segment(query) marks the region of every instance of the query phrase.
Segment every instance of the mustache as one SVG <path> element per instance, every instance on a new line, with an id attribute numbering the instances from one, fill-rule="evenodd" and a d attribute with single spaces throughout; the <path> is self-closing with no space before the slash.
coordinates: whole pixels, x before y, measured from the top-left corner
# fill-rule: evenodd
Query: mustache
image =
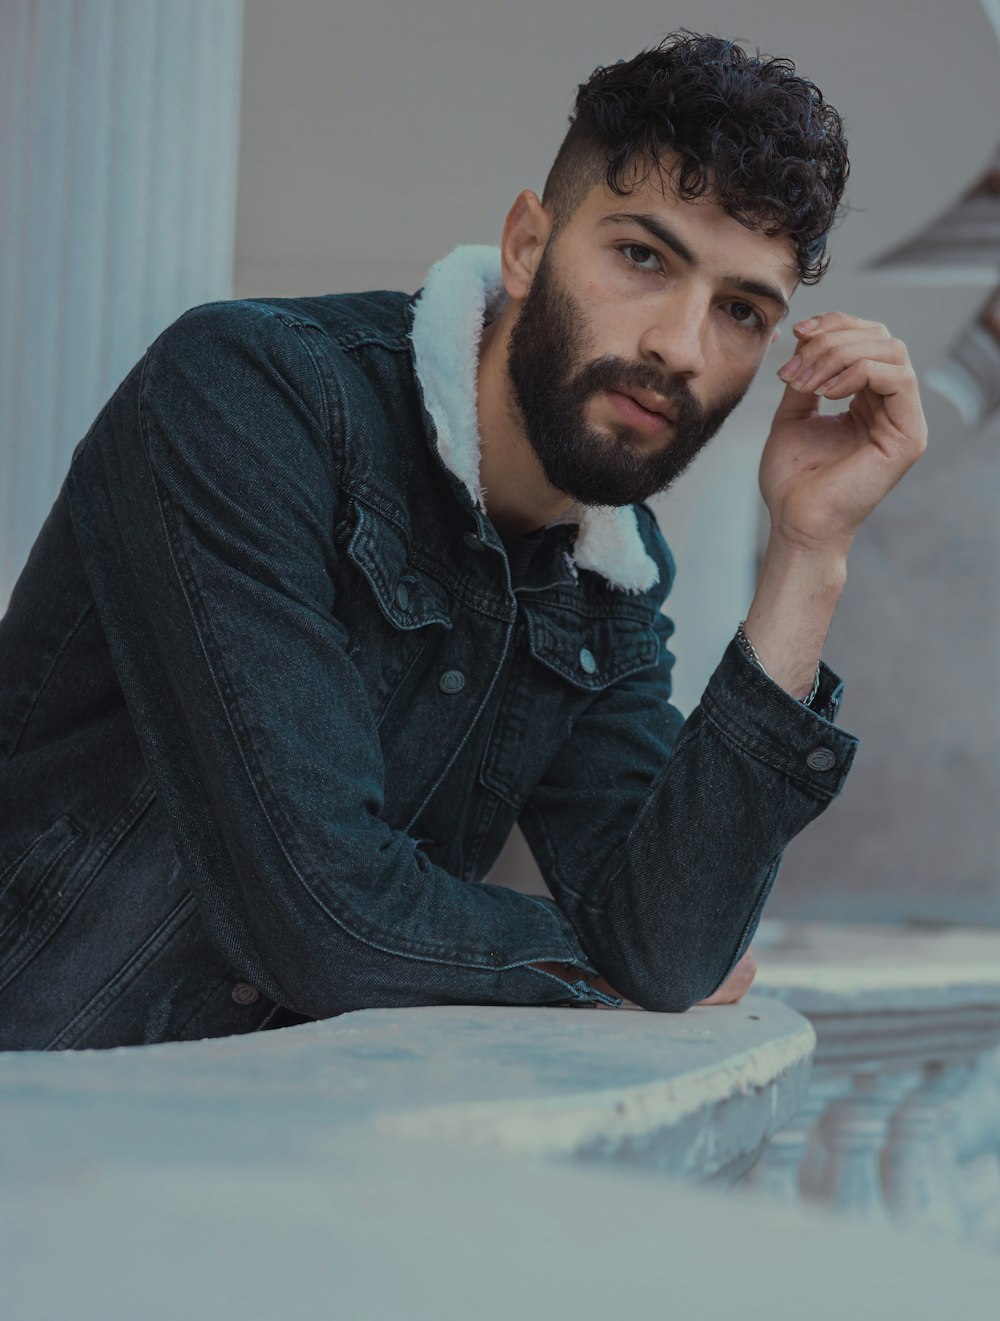
<path id="1" fill-rule="evenodd" d="M 679 427 L 686 429 L 700 426 L 704 419 L 702 407 L 686 383 L 674 377 L 665 378 L 647 365 L 629 363 L 623 360 L 607 357 L 592 362 L 582 369 L 573 382 L 573 389 L 586 396 L 606 389 L 627 393 L 634 390 L 645 390 L 656 394 L 670 402 L 674 409 Z"/>

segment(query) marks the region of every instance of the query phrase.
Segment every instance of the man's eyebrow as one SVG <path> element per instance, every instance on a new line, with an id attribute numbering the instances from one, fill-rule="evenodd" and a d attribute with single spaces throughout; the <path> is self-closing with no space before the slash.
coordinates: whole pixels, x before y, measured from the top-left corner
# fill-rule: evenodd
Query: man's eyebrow
<path id="1" fill-rule="evenodd" d="M 602 217 L 599 224 L 606 225 L 625 223 L 635 223 L 644 229 L 688 265 L 696 269 L 699 264 L 697 257 L 682 239 L 658 217 L 649 213 L 617 212 Z M 769 300 L 782 309 L 782 320 L 788 313 L 789 309 L 787 301 L 779 288 L 768 282 L 733 274 L 727 274 L 722 277 L 724 283 L 737 290 Z"/>

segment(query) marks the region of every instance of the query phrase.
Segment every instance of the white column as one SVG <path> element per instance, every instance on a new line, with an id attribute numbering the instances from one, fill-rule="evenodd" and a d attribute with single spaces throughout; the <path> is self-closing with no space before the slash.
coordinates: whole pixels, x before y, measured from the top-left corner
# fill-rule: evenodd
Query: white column
<path id="1" fill-rule="evenodd" d="M 161 329 L 190 305 L 232 296 L 243 6 L 238 0 L 5 0 L 0 7 L 0 356 L 0 613 L 64 476 L 70 455 L 113 390 Z"/>

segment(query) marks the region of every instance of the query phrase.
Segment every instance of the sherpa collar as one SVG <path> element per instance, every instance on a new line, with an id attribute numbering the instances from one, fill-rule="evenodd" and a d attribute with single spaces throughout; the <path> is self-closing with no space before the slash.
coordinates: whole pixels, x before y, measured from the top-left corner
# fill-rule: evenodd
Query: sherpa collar
<path id="1" fill-rule="evenodd" d="M 444 466 L 461 481 L 478 507 L 485 511 L 484 491 L 479 482 L 480 454 L 477 407 L 478 349 L 485 322 L 493 319 L 505 301 L 499 248 L 483 245 L 460 245 L 431 268 L 415 306 L 411 333 L 417 370 L 426 408 L 435 426 L 437 451 Z M 645 549 L 632 506 L 574 506 L 556 521 L 580 524 L 572 554 L 577 566 L 602 574 L 615 588 L 633 592 L 646 591 L 658 581 L 658 566 Z"/>

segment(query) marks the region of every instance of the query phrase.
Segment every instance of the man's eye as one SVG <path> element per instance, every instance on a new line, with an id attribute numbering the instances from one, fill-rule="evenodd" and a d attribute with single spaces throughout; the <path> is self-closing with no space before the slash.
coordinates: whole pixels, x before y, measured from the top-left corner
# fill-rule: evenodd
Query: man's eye
<path id="1" fill-rule="evenodd" d="M 655 270 L 659 263 L 659 258 L 657 253 L 645 246 L 636 244 L 626 244 L 621 247 L 621 251 L 629 265 L 637 269 L 648 271 Z M 646 265 L 650 258 L 655 265 Z M 639 255 L 634 258 L 630 253 Z"/>
<path id="2" fill-rule="evenodd" d="M 756 308 L 745 302 L 736 301 L 728 304 L 734 319 L 743 328 L 757 330 L 767 330 L 766 322 Z"/>

